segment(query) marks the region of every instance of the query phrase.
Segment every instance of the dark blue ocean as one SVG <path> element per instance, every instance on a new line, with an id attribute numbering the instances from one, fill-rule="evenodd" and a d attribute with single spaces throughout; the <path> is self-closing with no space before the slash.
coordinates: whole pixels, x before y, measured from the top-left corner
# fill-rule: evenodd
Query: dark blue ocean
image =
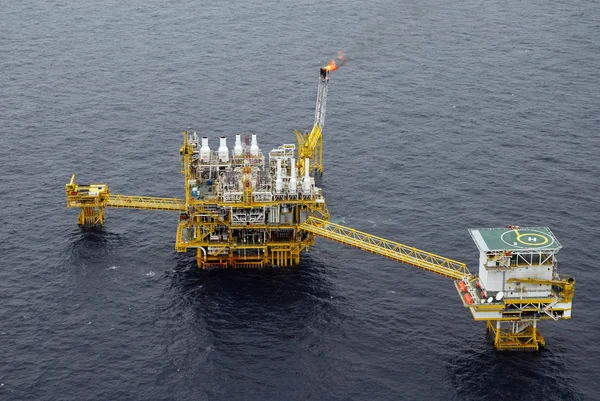
<path id="1" fill-rule="evenodd" d="M 600 400 L 600 333 L 598 256 L 600 252 L 600 4 L 598 0 L 332 1 L 71 1 L 2 0 L 0 14 L 0 400 Z M 470 227 L 549 226 L 563 245 L 558 269 L 578 279 L 572 320 L 539 324 L 548 346 L 539 353 L 497 353 L 481 324 L 462 305 L 450 280 L 320 238 L 298 268 L 199 272 L 192 255 L 175 253 L 176 213 L 108 209 L 105 228 L 82 231 L 77 225 L 77 211 L 65 208 L 64 186 L 75 172 L 80 183 L 108 182 L 112 193 L 183 197 L 183 181 L 178 169 L 182 130 L 190 129 L 207 136 L 215 147 L 219 136 L 257 134 L 262 151 L 294 141 L 293 131 L 312 128 L 319 69 L 343 48 L 349 61 L 332 75 L 324 134 L 324 174 L 321 181 L 333 221 L 462 261 L 477 272 L 478 252 L 467 231 Z"/>

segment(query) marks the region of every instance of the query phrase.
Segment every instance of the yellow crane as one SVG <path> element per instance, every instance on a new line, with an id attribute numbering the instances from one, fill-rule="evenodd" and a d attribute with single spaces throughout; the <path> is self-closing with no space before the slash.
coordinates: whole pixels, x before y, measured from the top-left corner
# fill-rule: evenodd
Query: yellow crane
<path id="1" fill-rule="evenodd" d="M 571 301 L 574 295 L 575 283 L 575 278 L 568 276 L 564 276 L 557 280 L 548 280 L 529 278 L 511 278 L 506 281 L 509 283 L 518 283 L 551 286 L 555 287 L 559 297 L 563 299 L 567 302 Z"/>
<path id="2" fill-rule="evenodd" d="M 570 319 L 575 279 L 558 275 L 556 254 L 562 247 L 547 227 L 468 229 L 480 252 L 477 274 L 472 274 L 464 263 L 331 222 L 329 212 L 321 189 L 315 185 L 314 174 L 322 174 L 322 137 L 330 72 L 338 68 L 334 60 L 327 66 L 320 69 L 314 125 L 310 133 L 302 134 L 296 131 L 297 144 L 284 144 L 265 155 L 259 147 L 256 135 L 243 139 L 237 134 L 233 150 L 228 149 L 226 137 L 219 138 L 219 148 L 211 150 L 208 137 L 199 137 L 196 132 L 184 132 L 180 152 L 181 172 L 184 178 L 184 198 L 170 198 L 111 194 L 106 183 L 78 185 L 74 173 L 66 187 L 67 207 L 80 209 L 78 221 L 80 226 L 104 225 L 104 208 L 122 208 L 179 212 L 175 248 L 177 252 L 195 251 L 199 268 L 259 268 L 270 265 L 286 267 L 299 264 L 302 250 L 308 250 L 319 236 L 437 274 L 452 280 L 464 307 L 468 309 L 475 320 L 486 321 L 497 350 L 537 350 L 546 343 L 537 329 L 538 321 Z"/>

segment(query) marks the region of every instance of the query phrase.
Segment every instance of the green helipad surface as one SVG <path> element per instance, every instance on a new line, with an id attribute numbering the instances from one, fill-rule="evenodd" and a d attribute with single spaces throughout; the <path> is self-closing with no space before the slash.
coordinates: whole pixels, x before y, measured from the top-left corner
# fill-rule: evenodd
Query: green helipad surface
<path id="1" fill-rule="evenodd" d="M 548 227 L 524 227 L 519 229 L 497 228 L 490 228 L 468 229 L 471 235 L 480 251 L 509 251 L 538 250 L 552 250 L 557 251 L 562 247 Z"/>

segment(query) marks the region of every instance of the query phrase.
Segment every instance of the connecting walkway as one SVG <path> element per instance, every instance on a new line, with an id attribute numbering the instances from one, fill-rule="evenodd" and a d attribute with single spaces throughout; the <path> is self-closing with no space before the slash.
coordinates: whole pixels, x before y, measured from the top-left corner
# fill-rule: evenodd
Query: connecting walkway
<path id="1" fill-rule="evenodd" d="M 471 275 L 465 264 L 460 262 L 388 240 L 320 219 L 313 217 L 309 217 L 299 228 L 319 236 L 361 249 L 376 254 L 425 270 L 456 280 L 460 280 L 467 276 Z"/>
<path id="2" fill-rule="evenodd" d="M 172 211 L 185 211 L 186 209 L 184 199 L 172 198 L 146 197 L 147 196 L 131 196 L 114 194 L 110 194 L 104 202 L 103 207 L 135 209 Z"/>

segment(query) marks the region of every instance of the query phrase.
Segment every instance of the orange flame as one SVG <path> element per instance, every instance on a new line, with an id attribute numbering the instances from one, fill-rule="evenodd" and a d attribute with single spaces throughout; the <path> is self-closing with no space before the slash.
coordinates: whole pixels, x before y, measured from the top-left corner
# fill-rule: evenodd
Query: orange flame
<path id="1" fill-rule="evenodd" d="M 338 68 L 337 67 L 336 63 L 334 59 L 331 59 L 327 66 L 323 67 L 325 70 L 330 71 L 334 71 Z"/>
<path id="2" fill-rule="evenodd" d="M 337 70 L 338 67 L 342 65 L 347 61 L 347 58 L 344 56 L 343 51 L 339 51 L 337 59 L 338 59 L 338 63 L 337 64 L 335 59 L 331 59 L 327 65 L 323 67 L 323 69 L 329 72 Z"/>

